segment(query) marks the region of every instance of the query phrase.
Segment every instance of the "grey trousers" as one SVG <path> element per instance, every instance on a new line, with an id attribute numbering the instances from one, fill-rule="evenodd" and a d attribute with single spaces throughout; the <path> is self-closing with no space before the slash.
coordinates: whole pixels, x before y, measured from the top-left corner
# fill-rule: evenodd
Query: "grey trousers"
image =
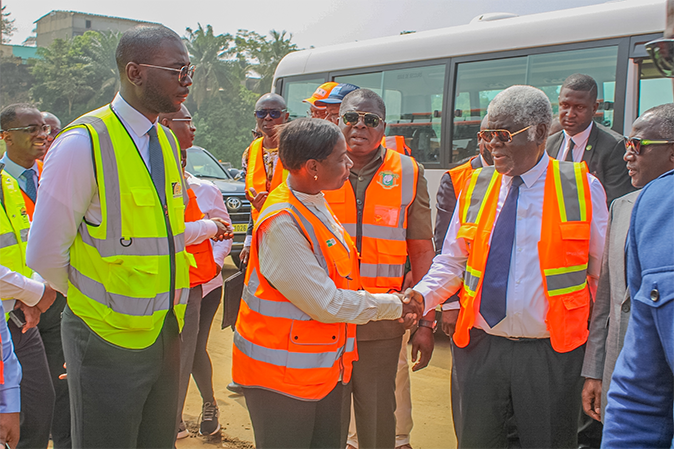
<path id="1" fill-rule="evenodd" d="M 178 396 L 178 409 L 176 426 L 176 430 L 182 419 L 182 413 L 185 401 L 192 369 L 199 330 L 200 313 L 202 298 L 202 286 L 198 285 L 190 289 L 185 315 L 185 322 L 181 333 L 180 354 L 180 368 Z"/>
<path id="2" fill-rule="evenodd" d="M 67 366 L 71 413 L 71 433 L 73 448 L 173 448 L 175 435 L 175 417 L 177 412 L 180 353 L 179 333 L 177 320 L 172 310 L 168 312 L 157 340 L 147 348 L 138 350 L 127 349 L 107 342 L 95 333 L 66 306 L 62 320 L 62 338 Z"/>

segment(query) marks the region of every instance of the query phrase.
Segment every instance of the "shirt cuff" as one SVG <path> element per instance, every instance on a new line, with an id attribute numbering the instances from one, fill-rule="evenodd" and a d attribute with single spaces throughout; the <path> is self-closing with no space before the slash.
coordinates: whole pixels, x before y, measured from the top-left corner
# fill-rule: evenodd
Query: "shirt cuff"
<path id="1" fill-rule="evenodd" d="M 41 282 L 36 281 L 32 279 L 27 279 L 24 288 L 24 292 L 21 298 L 15 298 L 22 301 L 26 305 L 31 307 L 35 306 L 39 302 L 43 295 L 45 290 L 45 284 Z"/>
<path id="2" fill-rule="evenodd" d="M 453 302 L 445 303 L 442 305 L 442 309 L 443 311 L 454 310 L 459 310 L 460 308 L 460 303 L 459 301 L 455 301 Z"/>
<path id="3" fill-rule="evenodd" d="M 244 241 L 244 247 L 248 247 L 249 248 L 252 244 L 252 235 L 246 235 L 246 237 Z"/>
<path id="4" fill-rule="evenodd" d="M 20 389 L 18 385 L 14 387 L 4 388 L 0 391 L 0 413 L 17 413 L 21 411 L 21 398 Z"/>
<path id="5" fill-rule="evenodd" d="M 397 295 L 386 293 L 371 294 L 377 299 L 378 303 L 377 321 L 384 320 L 393 320 L 401 318 L 402 314 L 402 303 Z"/>

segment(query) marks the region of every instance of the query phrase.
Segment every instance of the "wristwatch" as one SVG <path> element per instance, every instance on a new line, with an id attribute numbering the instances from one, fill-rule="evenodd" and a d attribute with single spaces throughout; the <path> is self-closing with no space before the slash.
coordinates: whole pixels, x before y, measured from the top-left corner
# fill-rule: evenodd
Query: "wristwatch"
<path id="1" fill-rule="evenodd" d="M 418 325 L 420 327 L 425 327 L 430 329 L 434 332 L 436 332 L 437 328 L 437 321 L 421 320 L 419 320 Z"/>

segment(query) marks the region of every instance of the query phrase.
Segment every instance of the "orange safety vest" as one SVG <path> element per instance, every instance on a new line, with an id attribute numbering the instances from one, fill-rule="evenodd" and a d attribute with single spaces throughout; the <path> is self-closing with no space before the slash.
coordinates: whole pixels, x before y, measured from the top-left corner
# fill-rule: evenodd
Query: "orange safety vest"
<path id="1" fill-rule="evenodd" d="M 284 182 L 270 194 L 255 225 L 249 261 L 239 313 L 235 328 L 232 364 L 233 381 L 244 386 L 264 388 L 303 400 L 320 400 L 329 394 L 340 379 L 347 384 L 351 378 L 352 364 L 357 359 L 356 342 L 356 325 L 343 323 L 324 323 L 314 320 L 280 293 L 260 274 L 259 251 L 260 225 L 283 212 L 290 214 L 308 241 L 315 256 L 337 288 L 355 290 L 360 286 L 357 251 L 348 234 L 344 233 L 347 247 L 311 212 L 299 201 Z"/>
<path id="2" fill-rule="evenodd" d="M 35 204 L 25 192 L 21 190 L 24 200 L 26 208 L 26 212 L 28 213 L 29 218 L 32 222 Z M 37 160 L 38 172 L 38 181 L 41 177 L 43 166 L 43 161 Z"/>
<path id="3" fill-rule="evenodd" d="M 475 170 L 472 166 L 472 162 L 475 156 L 465 163 L 455 167 L 447 171 L 450 176 L 454 190 L 457 200 L 461 191 L 464 187 L 467 181 Z"/>
<path id="4" fill-rule="evenodd" d="M 549 304 L 546 320 L 553 349 L 561 353 L 573 350 L 586 342 L 588 334 L 588 320 L 590 308 L 590 295 L 587 283 L 587 273 L 592 206 L 586 164 L 560 161 L 549 158 L 544 190 L 541 236 L 538 246 L 539 259 L 545 294 Z M 481 290 L 484 272 L 490 247 L 489 242 L 494 223 L 502 176 L 492 167 L 484 167 L 474 172 L 459 201 L 461 226 L 456 237 L 464 238 L 470 253 L 465 270 L 460 312 L 453 340 L 458 347 L 466 347 L 470 340 L 469 331 L 473 326 L 480 307 L 480 300 L 476 300 Z"/>
<path id="5" fill-rule="evenodd" d="M 216 276 L 217 272 L 217 267 L 213 257 L 212 247 L 209 238 L 200 243 L 186 246 L 186 250 L 194 256 L 196 262 L 196 266 L 190 266 L 189 270 L 190 288 L 208 282 Z M 185 209 L 185 222 L 194 222 L 202 219 L 204 216 L 198 205 L 196 195 L 192 189 L 188 187 L 187 192 L 189 201 Z"/>
<path id="6" fill-rule="evenodd" d="M 264 137 L 260 137 L 252 142 L 248 150 L 248 163 L 245 183 L 246 193 L 249 194 L 250 187 L 253 187 L 257 193 L 264 191 L 271 192 L 287 178 L 287 173 L 279 158 L 276 164 L 271 182 L 268 181 L 267 175 L 264 162 L 264 156 L 263 141 Z M 251 205 L 251 212 L 254 223 L 260 212 Z"/>
<path id="7" fill-rule="evenodd" d="M 392 136 L 385 136 L 382 138 L 381 145 L 387 149 L 391 149 L 399 153 L 404 155 L 411 156 L 411 152 L 410 148 L 406 145 L 404 136 L 399 136 L 396 135 Z"/>
<path id="8" fill-rule="evenodd" d="M 357 241 L 361 253 L 360 275 L 363 288 L 372 293 L 387 292 L 391 290 L 399 291 L 402 286 L 405 265 L 407 257 L 407 211 L 416 196 L 418 173 L 418 166 L 412 158 L 387 149 L 382 164 L 367 187 L 364 204 L 358 206 L 353 188 L 350 182 L 345 182 L 341 189 L 324 192 L 325 198 L 351 237 Z"/>

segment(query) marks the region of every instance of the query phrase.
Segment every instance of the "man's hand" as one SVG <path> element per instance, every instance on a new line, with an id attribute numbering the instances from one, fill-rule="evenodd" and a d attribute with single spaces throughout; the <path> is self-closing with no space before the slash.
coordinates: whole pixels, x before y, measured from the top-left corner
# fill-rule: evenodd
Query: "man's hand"
<path id="1" fill-rule="evenodd" d="M 40 320 L 41 313 L 37 306 L 33 307 L 28 306 L 24 303 L 20 301 L 16 301 L 16 308 L 20 309 L 23 311 L 25 322 L 25 324 L 22 329 L 22 333 L 26 332 L 30 329 L 37 326 Z"/>
<path id="2" fill-rule="evenodd" d="M 412 338 L 412 361 L 416 362 L 412 367 L 412 372 L 425 368 L 430 361 L 434 348 L 434 339 L 433 330 L 427 327 L 419 326 Z M 431 315 L 435 314 L 435 310 L 431 310 Z M 420 352 L 420 356 L 417 358 L 419 352 Z"/>
<path id="3" fill-rule="evenodd" d="M 221 266 L 216 263 L 216 273 L 214 277 L 211 279 L 214 279 L 221 274 L 222 268 Z"/>
<path id="4" fill-rule="evenodd" d="M 241 265 L 242 266 L 246 265 L 248 262 L 249 257 L 250 253 L 250 247 L 245 245 L 240 253 L 239 257 Z"/>
<path id="5" fill-rule="evenodd" d="M 423 295 L 413 290 L 408 288 L 405 292 L 404 296 L 401 299 L 403 305 L 401 317 L 398 321 L 404 324 L 405 327 L 408 328 L 415 324 L 419 318 L 423 316 L 424 308 L 424 300 Z"/>
<path id="6" fill-rule="evenodd" d="M 36 305 L 36 306 L 42 314 L 47 311 L 55 301 L 57 292 L 47 284 L 45 282 L 45 289 L 42 296 L 40 300 Z"/>
<path id="7" fill-rule="evenodd" d="M 249 187 L 249 195 L 247 194 L 252 205 L 255 209 L 259 211 L 262 207 L 268 196 L 268 191 L 263 191 L 258 194 L 253 187 Z"/>
<path id="8" fill-rule="evenodd" d="M 457 321 L 459 313 L 459 309 L 451 310 L 443 310 L 441 316 L 441 326 L 442 330 L 447 336 L 451 338 L 454 334 Z"/>
<path id="9" fill-rule="evenodd" d="M 0 446 L 4 447 L 8 446 L 13 449 L 17 447 L 20 435 L 20 412 L 14 413 L 0 413 Z"/>
<path id="10" fill-rule="evenodd" d="M 415 285 L 414 280 L 412 275 L 412 271 L 408 271 L 405 275 L 404 277 L 402 286 L 401 291 L 405 291 L 409 288 L 411 288 Z"/>
<path id="11" fill-rule="evenodd" d="M 233 230 L 230 224 L 225 221 L 222 218 L 216 217 L 210 219 L 215 223 L 218 228 L 216 235 L 212 238 L 213 240 L 220 241 L 233 238 L 234 234 Z"/>
<path id="12" fill-rule="evenodd" d="M 586 378 L 581 394 L 583 410 L 589 416 L 597 421 L 601 421 L 601 407 L 602 385 L 602 380 L 598 379 Z"/>

